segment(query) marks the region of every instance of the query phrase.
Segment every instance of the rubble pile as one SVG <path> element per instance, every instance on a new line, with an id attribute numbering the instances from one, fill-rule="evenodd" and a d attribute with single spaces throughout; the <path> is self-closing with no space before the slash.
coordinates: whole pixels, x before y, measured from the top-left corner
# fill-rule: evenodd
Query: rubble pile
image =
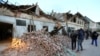
<path id="1" fill-rule="evenodd" d="M 26 33 L 22 36 L 19 38 L 13 40 L 11 46 L 10 46 L 2 52 L 2 55 L 5 56 L 67 56 L 67 54 L 66 49 L 69 48 L 70 39 L 65 36 L 59 35 L 50 36 L 49 33 L 48 33 L 43 30 L 39 30 L 41 31 L 35 31 L 27 33 Z"/>

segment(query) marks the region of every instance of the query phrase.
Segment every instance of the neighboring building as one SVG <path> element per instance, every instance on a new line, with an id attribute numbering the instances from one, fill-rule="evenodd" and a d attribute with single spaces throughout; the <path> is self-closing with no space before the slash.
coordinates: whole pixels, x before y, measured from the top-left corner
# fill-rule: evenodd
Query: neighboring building
<path id="1" fill-rule="evenodd" d="M 72 30 L 77 30 L 81 28 L 86 29 L 88 28 L 89 22 L 86 20 L 85 20 L 83 16 L 78 12 L 74 15 L 68 12 L 69 13 L 53 13 L 53 12 L 50 14 L 59 20 L 64 21 L 66 24 L 66 26 L 69 32 Z"/>
<path id="2" fill-rule="evenodd" d="M 0 35 L 1 33 L 0 37 L 4 37 L 4 34 L 6 38 L 8 34 L 9 35 L 11 35 L 8 37 L 18 37 L 22 35 L 24 34 L 22 33 L 24 33 L 35 30 L 38 31 L 36 30 L 41 30 L 41 29 L 46 27 L 48 32 L 52 31 L 54 29 L 55 25 L 55 21 L 57 21 L 54 17 L 50 17 L 52 16 L 46 14 L 41 10 L 37 4 L 35 5 L 22 5 L 18 6 L 7 4 L 0 4 Z M 63 21 L 62 23 L 61 21 L 61 25 L 64 25 Z"/>
<path id="3" fill-rule="evenodd" d="M 96 22 L 92 21 L 91 19 L 86 16 L 85 15 L 85 19 L 89 21 L 89 29 L 92 30 L 92 31 L 97 29 L 97 25 Z"/>
<path id="4" fill-rule="evenodd" d="M 74 28 L 76 30 L 81 29 L 79 28 L 87 29 L 88 25 L 89 24 L 87 20 L 85 20 L 83 15 L 78 12 L 74 15 L 69 14 L 69 16 L 67 13 L 68 26 Z"/>
<path id="5" fill-rule="evenodd" d="M 96 23 L 97 30 L 99 30 L 100 32 L 100 22 L 96 22 L 97 24 Z"/>

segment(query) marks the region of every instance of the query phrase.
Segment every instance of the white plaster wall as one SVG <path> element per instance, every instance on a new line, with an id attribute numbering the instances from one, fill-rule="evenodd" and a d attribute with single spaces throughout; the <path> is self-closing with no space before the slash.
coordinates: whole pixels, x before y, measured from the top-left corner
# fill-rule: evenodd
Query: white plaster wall
<path id="1" fill-rule="evenodd" d="M 82 28 L 84 29 L 86 27 L 84 26 L 85 24 L 84 20 L 80 19 L 82 18 L 76 18 L 76 23 L 72 22 L 69 21 L 68 23 L 68 27 L 72 27 L 76 30 Z M 80 23 L 81 21 L 81 25 Z M 78 22 L 79 22 L 79 23 L 78 24 Z"/>
<path id="2" fill-rule="evenodd" d="M 52 31 L 55 24 L 54 23 L 52 20 L 48 20 L 48 19 L 44 17 L 36 18 L 38 17 L 33 17 L 33 20 L 31 22 L 32 24 L 36 25 L 36 31 L 39 30 L 43 29 L 43 26 L 48 26 L 49 29 L 48 30 L 49 32 Z M 26 18 L 27 19 L 22 18 L 24 19 L 20 18 L 16 18 L 16 19 L 25 20 L 26 22 L 26 26 L 16 26 L 16 30 L 19 30 L 17 32 L 17 36 L 21 36 L 23 33 L 27 32 L 27 28 L 30 23 L 30 21 L 29 17 L 28 19 Z M 20 29 L 21 31 L 19 31 Z M 23 30 L 21 30 L 21 29 L 22 29 Z"/>
<path id="3" fill-rule="evenodd" d="M 13 17 L 6 16 L 0 15 L 0 22 L 3 22 L 13 24 L 15 23 L 15 18 Z"/>
<path id="4" fill-rule="evenodd" d="M 85 27 L 76 23 L 68 22 L 68 27 L 72 27 L 76 30 L 82 28 L 83 28 Z"/>
<path id="5" fill-rule="evenodd" d="M 93 30 L 97 29 L 96 28 L 96 23 L 91 21 L 90 20 L 89 28 Z"/>
<path id="6" fill-rule="evenodd" d="M 43 27 L 43 23 L 40 21 L 34 21 L 34 23 L 36 26 L 36 30 L 41 30 Z"/>
<path id="7" fill-rule="evenodd" d="M 49 21 L 45 22 L 47 21 L 34 20 L 32 21 L 31 22 L 32 23 L 35 25 L 36 25 L 36 31 L 39 30 L 43 29 L 43 26 L 48 26 L 48 30 L 49 32 L 53 30 L 53 27 L 56 25 L 52 22 L 47 22 Z M 31 19 L 27 19 L 17 18 L 15 19 L 25 20 L 26 22 L 26 26 L 16 26 L 17 34 L 15 35 L 20 36 L 24 33 L 27 32 L 27 28 L 30 23 L 30 20 Z M 37 18 L 38 19 L 45 19 L 43 18 Z M 21 31 L 20 32 L 20 30 L 21 30 Z M 36 19 L 36 18 L 35 18 L 35 19 Z"/>
<path id="8" fill-rule="evenodd" d="M 27 32 L 27 27 L 25 26 L 16 26 L 16 36 L 19 37 L 22 35 L 24 35 L 22 34 Z"/>
<path id="9" fill-rule="evenodd" d="M 36 25 L 36 31 L 39 30 L 43 29 L 43 26 L 48 26 L 49 28 L 50 24 L 47 22 L 42 21 L 34 20 L 32 22 L 31 20 L 32 24 Z M 30 22 L 30 20 L 27 20 L 27 23 L 29 26 Z"/>
<path id="10" fill-rule="evenodd" d="M 45 21 L 41 21 L 45 19 L 47 19 L 43 17 L 39 18 L 34 17 L 33 21 L 31 21 L 32 24 L 36 25 L 36 31 L 39 30 L 43 29 L 43 26 L 48 26 L 48 30 L 49 32 L 52 31 L 55 25 L 56 24 L 52 21 L 47 21 L 49 20 Z M 30 20 L 31 19 L 25 19 L 26 21 L 27 26 L 26 27 L 30 24 Z M 36 18 L 37 20 L 35 20 Z M 39 19 L 40 20 L 38 20 L 38 19 Z"/>
<path id="11" fill-rule="evenodd" d="M 15 28 L 16 32 L 16 36 L 19 37 L 22 35 L 24 35 L 22 34 L 27 32 L 27 24 L 28 26 L 26 19 L 19 18 L 15 18 L 18 20 L 22 20 L 26 21 L 26 26 L 22 26 L 16 25 Z"/>
<path id="12" fill-rule="evenodd" d="M 21 37 L 19 36 L 24 35 L 22 34 L 27 32 L 27 28 L 30 23 L 30 19 L 19 18 L 6 16 L 0 15 L 0 22 L 3 22 L 13 24 L 13 37 Z M 56 24 L 52 21 L 46 20 L 43 19 L 47 19 L 43 17 L 41 18 L 35 18 L 33 21 L 33 22 L 36 26 L 36 30 L 40 30 L 44 27 L 42 26 L 48 26 L 48 30 L 49 32 L 52 31 L 55 25 Z M 16 25 L 16 19 L 21 20 L 27 21 L 26 22 L 26 26 L 20 26 Z M 35 19 L 39 19 L 40 20 L 35 20 Z M 62 25 L 64 25 L 63 23 Z M 65 29 L 66 29 L 66 28 L 65 27 Z"/>
<path id="13" fill-rule="evenodd" d="M 100 29 L 100 25 L 98 24 L 96 24 L 97 29 Z"/>

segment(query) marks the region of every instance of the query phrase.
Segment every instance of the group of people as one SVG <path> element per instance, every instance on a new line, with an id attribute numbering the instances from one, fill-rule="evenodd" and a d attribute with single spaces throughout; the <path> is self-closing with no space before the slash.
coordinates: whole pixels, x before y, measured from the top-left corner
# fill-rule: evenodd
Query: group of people
<path id="1" fill-rule="evenodd" d="M 90 36 L 92 40 L 91 44 L 93 45 L 95 41 L 95 46 L 99 46 L 97 44 L 97 39 L 99 34 L 95 31 L 91 32 L 87 31 L 84 31 L 82 28 L 78 30 L 73 30 L 70 35 L 71 41 L 72 50 L 75 50 L 76 48 L 76 42 L 77 44 L 77 52 L 81 50 L 82 52 L 83 48 L 82 44 L 85 37 L 87 40 L 89 37 Z"/>

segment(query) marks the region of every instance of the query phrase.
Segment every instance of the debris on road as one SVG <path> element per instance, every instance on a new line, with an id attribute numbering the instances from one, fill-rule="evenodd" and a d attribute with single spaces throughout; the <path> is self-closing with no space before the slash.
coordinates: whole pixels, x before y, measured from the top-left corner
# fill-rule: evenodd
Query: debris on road
<path id="1" fill-rule="evenodd" d="M 49 36 L 51 35 L 47 33 L 49 32 L 45 32 L 44 30 L 38 30 L 40 31 L 35 31 L 27 33 L 26 33 L 22 36 L 19 38 L 13 38 L 12 44 L 6 49 L 4 51 L 3 50 L 1 54 L 4 56 L 68 56 L 67 53 L 66 51 L 65 53 L 65 47 L 66 49 L 70 47 L 70 39 L 66 36 L 61 35 L 57 35 Z"/>

